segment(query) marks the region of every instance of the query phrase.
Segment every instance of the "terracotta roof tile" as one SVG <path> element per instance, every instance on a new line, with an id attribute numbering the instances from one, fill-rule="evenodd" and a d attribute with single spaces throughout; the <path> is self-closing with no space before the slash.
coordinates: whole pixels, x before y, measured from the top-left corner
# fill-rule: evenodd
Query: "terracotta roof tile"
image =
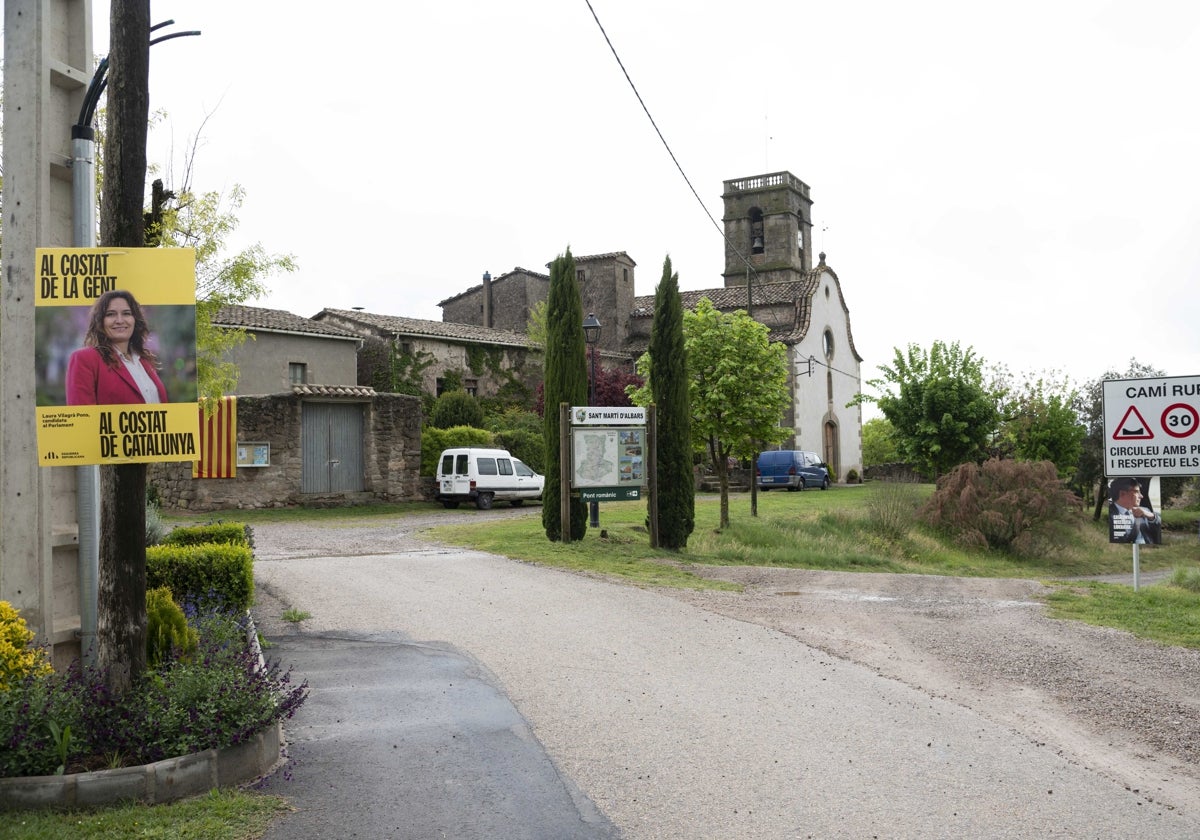
<path id="1" fill-rule="evenodd" d="M 839 279 L 834 271 L 822 262 L 801 279 L 787 282 L 755 284 L 753 288 L 754 306 L 762 306 L 794 303 L 797 312 L 792 330 L 771 330 L 770 340 L 794 344 L 804 339 L 810 326 L 812 297 L 817 291 L 824 275 L 831 277 L 837 287 L 846 317 L 851 352 L 858 361 L 863 361 L 854 344 L 852 331 L 849 327 L 849 313 L 845 306 Z M 718 310 L 728 312 L 746 308 L 747 296 L 745 285 L 679 292 L 684 309 L 694 309 L 701 298 L 708 297 Z M 635 319 L 653 318 L 655 295 L 635 297 L 631 317 Z"/>
<path id="2" fill-rule="evenodd" d="M 601 260 L 606 260 L 621 257 L 628 259 L 630 263 L 636 265 L 635 261 L 624 251 L 611 252 L 593 255 L 575 256 L 574 258 L 576 263 L 580 263 Z"/>
<path id="3" fill-rule="evenodd" d="M 753 286 L 754 306 L 786 304 L 794 301 L 810 299 L 820 280 L 816 272 L 810 272 L 806 279 L 779 283 L 757 284 Z M 745 285 L 698 290 L 680 291 L 681 301 L 685 309 L 693 309 L 702 297 L 707 297 L 720 311 L 732 311 L 746 308 L 747 294 Z M 636 318 L 653 317 L 654 295 L 635 297 L 632 316 Z"/>
<path id="4" fill-rule="evenodd" d="M 327 397 L 331 396 L 344 397 L 372 397 L 376 395 L 376 391 L 372 387 L 366 386 L 304 384 L 292 386 L 292 393 L 299 396 L 318 396 Z"/>
<path id="5" fill-rule="evenodd" d="M 344 339 L 356 339 L 360 337 L 344 329 L 282 310 L 240 305 L 228 305 L 221 308 L 213 319 L 213 325 L 251 330 L 309 334 Z"/>
<path id="6" fill-rule="evenodd" d="M 549 276 L 517 266 L 511 271 L 492 278 L 490 282 L 493 286 L 519 274 L 535 278 L 535 279 L 549 281 Z M 441 307 L 482 290 L 482 282 L 441 301 L 437 305 Z"/>
<path id="7" fill-rule="evenodd" d="M 342 329 L 353 329 L 353 325 L 359 325 L 363 331 L 382 336 L 399 335 L 445 339 L 527 348 L 534 348 L 534 344 L 527 335 L 511 331 L 471 325 L 384 315 L 356 310 L 324 309 L 314 317 L 318 320 L 329 317 L 335 318 L 347 325 Z"/>

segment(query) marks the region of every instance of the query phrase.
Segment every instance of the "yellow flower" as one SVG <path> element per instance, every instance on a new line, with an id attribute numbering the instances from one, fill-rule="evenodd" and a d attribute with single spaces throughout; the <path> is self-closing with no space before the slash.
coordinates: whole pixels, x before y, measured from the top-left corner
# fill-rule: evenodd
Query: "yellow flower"
<path id="1" fill-rule="evenodd" d="M 52 669 L 45 652 L 42 648 L 31 645 L 35 636 L 17 610 L 5 601 L 0 601 L 0 691 L 6 691 L 29 675 L 48 675 Z"/>

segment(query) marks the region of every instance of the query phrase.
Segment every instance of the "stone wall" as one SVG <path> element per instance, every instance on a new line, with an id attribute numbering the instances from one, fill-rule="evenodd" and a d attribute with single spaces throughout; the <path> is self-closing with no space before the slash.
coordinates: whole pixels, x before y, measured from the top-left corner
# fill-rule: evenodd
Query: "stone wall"
<path id="1" fill-rule="evenodd" d="M 379 393 L 367 402 L 363 440 L 364 484 L 363 492 L 328 494 L 302 494 L 303 453 L 301 440 L 303 397 L 291 394 L 260 397 L 238 397 L 238 441 L 270 443 L 271 451 L 270 467 L 239 467 L 234 479 L 193 479 L 191 462 L 151 464 L 148 477 L 165 509 L 199 511 L 266 508 L 305 505 L 347 505 L 373 501 L 404 501 L 422 498 L 419 479 L 421 434 L 421 400 L 415 396 Z"/>
<path id="2" fill-rule="evenodd" d="M 882 481 L 920 483 L 933 481 L 932 479 L 921 476 L 916 466 L 908 463 L 889 463 L 866 466 L 863 472 L 863 479 L 871 481 Z"/>
<path id="3" fill-rule="evenodd" d="M 548 277 L 519 269 L 494 279 L 488 285 L 491 296 L 491 323 L 485 323 L 484 286 L 476 286 L 454 298 L 441 303 L 443 322 L 467 324 L 507 330 L 523 334 L 527 331 L 529 315 L 538 302 L 546 299 L 548 292 Z"/>
<path id="4" fill-rule="evenodd" d="M 595 314 L 602 324 L 599 346 L 602 350 L 619 351 L 625 348 L 631 329 L 630 321 L 634 303 L 635 275 L 635 264 L 626 254 L 617 254 L 577 258 L 577 272 L 583 272 L 580 287 L 582 311 L 584 315 Z"/>

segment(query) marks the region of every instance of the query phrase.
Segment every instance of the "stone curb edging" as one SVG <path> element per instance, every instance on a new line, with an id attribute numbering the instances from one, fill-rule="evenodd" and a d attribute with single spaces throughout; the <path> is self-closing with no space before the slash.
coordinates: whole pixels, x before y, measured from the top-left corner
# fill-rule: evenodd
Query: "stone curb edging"
<path id="1" fill-rule="evenodd" d="M 40 808 L 82 808 L 132 801 L 148 804 L 159 804 L 205 793 L 215 788 L 236 786 L 268 774 L 281 762 L 282 726 L 277 722 L 245 743 L 226 748 L 209 750 L 138 766 L 65 775 L 0 778 L 0 811 Z"/>

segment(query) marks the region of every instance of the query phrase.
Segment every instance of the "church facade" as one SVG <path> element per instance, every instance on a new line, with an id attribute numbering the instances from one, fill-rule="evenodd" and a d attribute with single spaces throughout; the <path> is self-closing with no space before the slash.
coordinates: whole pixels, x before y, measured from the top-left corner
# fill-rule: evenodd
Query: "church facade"
<path id="1" fill-rule="evenodd" d="M 705 296 L 721 311 L 746 310 L 753 318 L 768 327 L 771 339 L 787 347 L 791 404 L 780 421 L 792 434 L 780 447 L 818 452 L 842 482 L 851 470 L 862 476 L 861 407 L 848 405 L 861 390 L 861 361 L 853 340 L 848 307 L 839 278 L 820 253 L 815 266 L 812 259 L 810 191 L 808 185 L 787 171 L 725 181 L 723 186 L 725 258 L 721 287 L 681 292 L 683 306 L 690 309 Z M 648 346 L 653 317 L 654 295 L 634 295 L 635 262 L 625 251 L 574 258 L 584 313 L 598 313 L 605 325 L 599 342 L 605 358 L 636 359 Z M 485 273 L 482 283 L 441 302 L 443 321 L 522 333 L 532 310 L 548 293 L 549 275 L 518 268 L 495 278 Z"/>

